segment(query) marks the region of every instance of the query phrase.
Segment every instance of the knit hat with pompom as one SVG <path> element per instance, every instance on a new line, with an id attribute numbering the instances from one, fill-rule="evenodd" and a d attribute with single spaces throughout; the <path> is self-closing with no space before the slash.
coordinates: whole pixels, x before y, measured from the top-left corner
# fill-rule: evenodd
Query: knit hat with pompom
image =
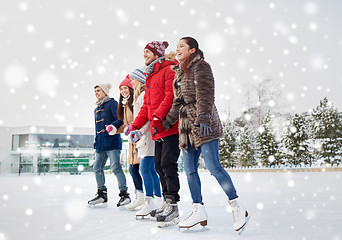
<path id="1" fill-rule="evenodd" d="M 154 54 L 159 56 L 160 57 L 165 55 L 165 49 L 169 46 L 168 42 L 164 41 L 163 42 L 157 41 L 152 41 L 146 45 L 144 49 L 148 49 L 154 53 Z"/>
<path id="2" fill-rule="evenodd" d="M 94 89 L 97 87 L 100 87 L 108 97 L 109 93 L 109 92 L 112 87 L 113 86 L 109 83 L 101 83 L 96 85 L 95 84 Z"/>

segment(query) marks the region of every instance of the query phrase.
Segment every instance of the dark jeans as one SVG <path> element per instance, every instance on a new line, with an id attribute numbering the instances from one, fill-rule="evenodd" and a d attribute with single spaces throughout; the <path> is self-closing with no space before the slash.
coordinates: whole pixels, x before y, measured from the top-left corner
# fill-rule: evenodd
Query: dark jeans
<path id="1" fill-rule="evenodd" d="M 175 134 L 156 140 L 155 143 L 155 167 L 157 172 L 159 176 L 162 187 L 162 191 L 163 195 L 173 195 L 178 203 L 180 199 L 179 193 L 180 186 L 178 174 L 178 163 L 177 163 L 180 152 L 179 145 L 179 134 Z"/>
<path id="2" fill-rule="evenodd" d="M 137 164 L 131 165 L 130 163 L 129 167 L 129 171 L 132 177 L 134 184 L 136 190 L 143 191 L 143 185 L 142 178 L 139 171 L 139 164 Z"/>

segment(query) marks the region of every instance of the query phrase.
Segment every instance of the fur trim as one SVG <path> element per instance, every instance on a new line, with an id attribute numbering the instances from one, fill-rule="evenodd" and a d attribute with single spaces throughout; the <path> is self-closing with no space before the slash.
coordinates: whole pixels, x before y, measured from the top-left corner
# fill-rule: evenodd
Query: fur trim
<path id="1" fill-rule="evenodd" d="M 174 61 L 176 56 L 176 53 L 175 52 L 171 52 L 169 53 L 164 55 L 164 59 L 170 61 Z"/>

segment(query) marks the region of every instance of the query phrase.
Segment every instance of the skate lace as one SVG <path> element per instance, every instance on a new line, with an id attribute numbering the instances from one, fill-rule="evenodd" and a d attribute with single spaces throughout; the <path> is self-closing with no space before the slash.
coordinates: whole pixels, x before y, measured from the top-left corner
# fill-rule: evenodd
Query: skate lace
<path id="1" fill-rule="evenodd" d="M 239 206 L 235 207 L 235 212 L 233 208 L 233 212 L 232 210 L 234 222 L 237 222 L 240 217 L 241 213 L 241 210 Z"/>
<path id="2" fill-rule="evenodd" d="M 185 221 L 187 221 L 193 218 L 198 211 L 197 208 L 195 211 L 194 209 L 188 217 L 187 217 Z"/>
<path id="3" fill-rule="evenodd" d="M 172 208 L 171 204 L 166 204 L 165 208 L 162 214 L 162 215 L 167 216 L 172 212 Z"/>

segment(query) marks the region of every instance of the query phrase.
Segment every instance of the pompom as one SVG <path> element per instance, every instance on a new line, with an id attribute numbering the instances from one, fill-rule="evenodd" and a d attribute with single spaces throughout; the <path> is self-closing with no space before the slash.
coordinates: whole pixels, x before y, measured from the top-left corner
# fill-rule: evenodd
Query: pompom
<path id="1" fill-rule="evenodd" d="M 111 83 L 107 83 L 106 86 L 108 89 L 111 89 L 112 87 Z"/>
<path id="2" fill-rule="evenodd" d="M 165 47 L 165 50 L 169 45 L 170 44 L 166 41 L 164 41 L 162 42 Z"/>

